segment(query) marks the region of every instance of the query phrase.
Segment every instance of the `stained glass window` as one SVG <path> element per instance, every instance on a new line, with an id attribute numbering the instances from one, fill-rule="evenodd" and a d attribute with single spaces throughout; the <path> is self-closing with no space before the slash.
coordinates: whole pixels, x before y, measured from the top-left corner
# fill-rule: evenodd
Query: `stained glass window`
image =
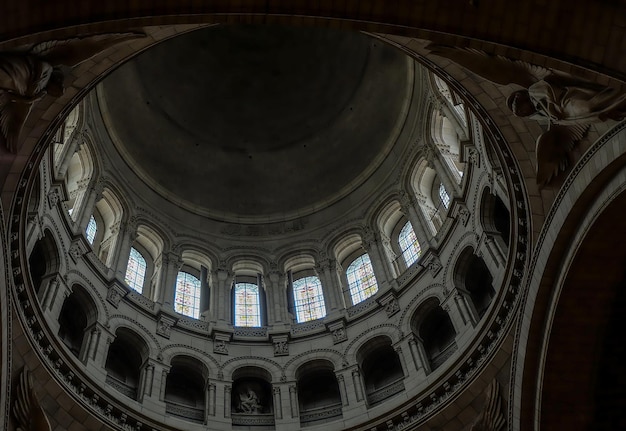
<path id="1" fill-rule="evenodd" d="M 89 243 L 93 245 L 97 230 L 97 224 L 95 219 L 93 215 L 90 218 L 89 222 L 86 229 L 86 236 Z M 71 216 L 71 211 L 70 214 Z"/>
<path id="2" fill-rule="evenodd" d="M 319 278 L 315 276 L 307 276 L 309 277 L 299 278 L 293 282 L 293 291 L 297 322 L 299 323 L 323 318 L 326 314 L 323 292 L 321 283 Z"/>
<path id="3" fill-rule="evenodd" d="M 129 286 L 131 288 L 139 293 L 142 293 L 146 271 L 146 261 L 142 255 L 133 247 L 131 247 L 125 278 L 126 282 Z"/>
<path id="4" fill-rule="evenodd" d="M 450 202 L 450 198 L 448 193 L 443 183 L 440 183 L 439 188 L 439 196 L 445 208 L 448 209 Z"/>
<path id="5" fill-rule="evenodd" d="M 176 282 L 175 305 L 175 311 L 184 315 L 195 318 L 199 318 L 201 283 L 199 279 L 193 275 L 182 271 L 178 273 Z"/>
<path id="6" fill-rule="evenodd" d="M 378 289 L 376 280 L 370 258 L 368 254 L 364 254 L 353 261 L 348 267 L 346 273 L 347 279 L 353 305 L 356 304 L 368 298 L 376 293 Z"/>
<path id="7" fill-rule="evenodd" d="M 242 327 L 261 327 L 260 310 L 260 295 L 259 288 L 256 284 L 248 283 L 236 283 L 234 288 L 235 312 L 235 326 Z"/>
<path id="8" fill-rule="evenodd" d="M 407 222 L 404 226 L 400 232 L 398 241 L 402 251 L 402 255 L 405 261 L 407 266 L 410 266 L 417 261 L 421 253 L 421 248 L 411 224 L 407 220 Z"/>

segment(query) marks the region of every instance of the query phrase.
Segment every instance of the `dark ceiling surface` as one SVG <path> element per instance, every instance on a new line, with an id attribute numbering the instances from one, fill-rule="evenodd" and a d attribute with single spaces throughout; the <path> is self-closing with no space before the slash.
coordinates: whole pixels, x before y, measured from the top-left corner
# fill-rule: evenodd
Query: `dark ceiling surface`
<path id="1" fill-rule="evenodd" d="M 357 187 L 391 149 L 394 135 L 404 119 L 405 105 L 410 92 L 407 57 L 399 51 L 364 34 L 331 29 L 258 26 L 213 26 L 175 37 L 150 49 L 121 67 L 104 80 L 100 90 L 105 122 L 119 151 L 144 182 L 165 197 L 189 209 L 219 218 L 256 217 L 267 221 L 287 213 L 305 213 L 327 205 Z"/>

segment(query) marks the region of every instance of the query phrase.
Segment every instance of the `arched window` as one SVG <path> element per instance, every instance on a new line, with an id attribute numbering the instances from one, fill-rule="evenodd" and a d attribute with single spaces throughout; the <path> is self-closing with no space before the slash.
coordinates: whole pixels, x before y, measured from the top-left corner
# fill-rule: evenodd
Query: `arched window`
<path id="1" fill-rule="evenodd" d="M 322 286 L 319 278 L 315 276 L 309 276 L 298 279 L 293 282 L 293 287 L 294 303 L 296 311 L 296 318 L 298 323 L 319 319 L 324 317 L 326 313 Z"/>
<path id="2" fill-rule="evenodd" d="M 411 224 L 408 220 L 401 230 L 398 238 L 399 244 L 402 254 L 407 266 L 408 267 L 417 261 L 421 254 L 421 248 Z"/>
<path id="3" fill-rule="evenodd" d="M 235 326 L 242 327 L 261 327 L 261 311 L 259 286 L 252 283 L 240 282 L 235 284 L 234 289 L 234 304 Z"/>
<path id="4" fill-rule="evenodd" d="M 85 232 L 86 234 L 87 239 L 89 243 L 93 245 L 95 238 L 97 230 L 97 224 L 93 214 L 90 218 L 90 219 Z"/>
<path id="5" fill-rule="evenodd" d="M 130 288 L 142 294 L 147 265 L 145 258 L 133 247 L 131 247 L 125 278 L 126 282 Z"/>
<path id="6" fill-rule="evenodd" d="M 200 302 L 201 283 L 199 279 L 190 273 L 182 271 L 178 273 L 176 282 L 175 303 L 175 311 L 184 315 L 195 318 L 199 318 Z"/>
<path id="7" fill-rule="evenodd" d="M 441 201 L 446 209 L 448 209 L 450 204 L 450 198 L 448 193 L 443 183 L 440 183 L 439 187 L 439 191 L 438 191 Z"/>
<path id="8" fill-rule="evenodd" d="M 346 275 L 351 296 L 352 302 L 354 304 L 361 302 L 373 295 L 378 291 L 377 282 L 374 273 L 370 258 L 368 254 L 363 254 L 352 262 L 347 268 Z"/>

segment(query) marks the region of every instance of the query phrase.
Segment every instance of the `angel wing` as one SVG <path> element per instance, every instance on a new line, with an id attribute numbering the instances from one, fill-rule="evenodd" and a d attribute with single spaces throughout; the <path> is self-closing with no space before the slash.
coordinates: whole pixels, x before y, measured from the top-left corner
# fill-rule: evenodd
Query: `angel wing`
<path id="1" fill-rule="evenodd" d="M 44 42 L 34 46 L 31 50 L 31 54 L 36 56 L 42 60 L 47 62 L 54 66 L 64 65 L 65 66 L 74 67 L 98 54 L 106 49 L 123 42 L 139 38 L 145 37 L 145 33 L 110 33 L 104 34 L 96 35 Z"/>
<path id="2" fill-rule="evenodd" d="M 446 58 L 458 64 L 476 74 L 496 84 L 505 85 L 513 83 L 521 86 L 527 88 L 536 82 L 553 73 L 549 69 L 534 65 L 518 60 L 514 61 L 502 56 L 492 56 L 478 49 L 453 47 L 435 44 L 430 43 L 426 48 L 431 54 Z"/>
<path id="3" fill-rule="evenodd" d="M 554 177 L 558 175 L 560 171 L 564 171 L 568 166 L 570 161 L 570 153 L 576 143 L 584 137 L 590 126 L 586 124 L 568 126 L 552 124 L 549 130 L 538 137 L 536 144 L 536 154 L 537 166 L 536 179 L 537 185 L 541 188 L 550 183 Z"/>
<path id="4" fill-rule="evenodd" d="M 51 426 L 46 416 L 34 391 L 32 378 L 25 366 L 20 376 L 17 390 L 16 399 L 13 406 L 13 411 L 18 423 L 17 431 L 51 431 Z"/>
<path id="5" fill-rule="evenodd" d="M 502 410 L 502 403 L 500 395 L 500 391 L 498 382 L 495 379 L 486 390 L 485 403 L 480 414 L 470 429 L 472 431 L 500 431 L 504 427 L 506 422 Z"/>
<path id="6" fill-rule="evenodd" d="M 12 153 L 16 153 L 18 149 L 19 136 L 30 111 L 33 103 L 15 100 L 13 93 L 3 91 L 0 95 L 0 144 L 5 144 L 7 149 Z"/>

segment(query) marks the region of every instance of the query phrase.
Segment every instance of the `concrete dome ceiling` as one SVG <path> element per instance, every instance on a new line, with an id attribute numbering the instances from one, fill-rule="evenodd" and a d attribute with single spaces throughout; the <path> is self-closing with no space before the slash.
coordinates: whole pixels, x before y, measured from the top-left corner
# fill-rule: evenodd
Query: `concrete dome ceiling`
<path id="1" fill-rule="evenodd" d="M 109 132 L 118 150 L 141 179 L 164 197 L 194 212 L 221 220 L 269 222 L 305 215 L 327 206 L 362 184 L 388 154 L 403 123 L 410 94 L 409 59 L 399 51 L 363 34 L 326 29 L 255 26 L 213 26 L 175 37 L 150 49 L 121 67 L 104 80 L 99 90 L 101 109 Z"/>

